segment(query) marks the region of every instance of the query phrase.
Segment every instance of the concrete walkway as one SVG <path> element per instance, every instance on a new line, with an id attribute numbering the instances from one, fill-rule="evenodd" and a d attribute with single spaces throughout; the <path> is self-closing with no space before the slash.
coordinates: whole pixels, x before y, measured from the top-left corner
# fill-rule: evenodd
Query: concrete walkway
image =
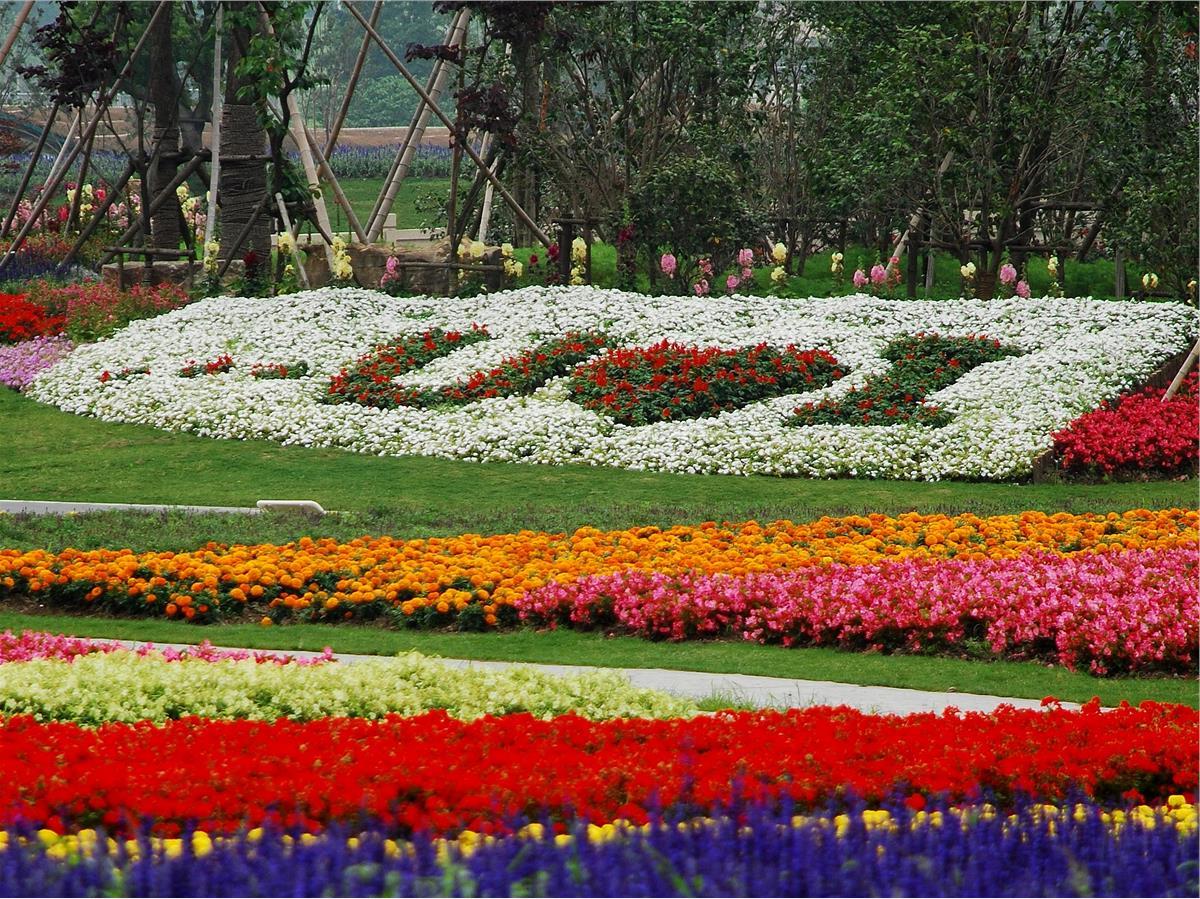
<path id="1" fill-rule="evenodd" d="M 0 514 L 47 515 L 61 515 L 116 511 L 131 511 L 141 513 L 229 514 L 259 515 L 263 512 L 278 511 L 291 511 L 315 515 L 323 515 L 327 512 L 318 504 L 310 500 L 259 500 L 255 507 L 241 507 L 141 504 L 69 502 L 22 500 L 0 500 Z"/>
<path id="2" fill-rule="evenodd" d="M 864 686 L 823 681 L 796 680 L 749 675 L 634 668 L 620 670 L 635 686 L 659 690 L 694 699 L 703 699 L 714 695 L 760 706 L 806 707 L 813 705 L 846 705 L 869 713 L 906 714 L 916 712 L 940 711 L 952 707 L 965 711 L 989 712 L 1003 704 L 1023 708 L 1041 708 L 1041 701 L 965 693 L 944 693 L 878 686 Z M 451 667 L 500 669 L 523 664 L 548 674 L 567 675 L 597 670 L 589 666 L 559 665 L 454 659 L 439 659 Z M 353 663 L 387 657 L 337 653 L 336 658 L 342 662 Z M 319 657 L 317 652 L 293 650 L 260 650 L 302 658 Z M 179 649 L 188 648 L 188 644 L 154 644 Z M 114 641 L 133 647 L 144 645 L 136 641 Z M 1077 704 L 1063 702 L 1063 707 L 1078 708 Z"/>

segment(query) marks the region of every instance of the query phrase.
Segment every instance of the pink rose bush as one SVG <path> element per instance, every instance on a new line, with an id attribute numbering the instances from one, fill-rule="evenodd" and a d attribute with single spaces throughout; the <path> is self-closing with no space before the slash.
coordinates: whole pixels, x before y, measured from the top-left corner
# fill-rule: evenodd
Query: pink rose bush
<path id="1" fill-rule="evenodd" d="M 1052 658 L 1071 669 L 1086 666 L 1095 674 L 1140 670 L 1196 671 L 1198 630 L 1195 600 L 1200 548 L 1190 546 L 1071 555 L 1037 552 L 1004 559 L 909 559 L 857 566 L 839 564 L 738 576 L 685 573 L 676 575 L 630 571 L 544 585 L 515 601 L 522 618 L 533 623 L 567 623 L 580 628 L 613 627 L 646 637 L 674 640 L 729 636 L 757 642 L 910 651 L 969 649 L 968 640 L 984 641 L 992 653 L 1017 658 Z"/>

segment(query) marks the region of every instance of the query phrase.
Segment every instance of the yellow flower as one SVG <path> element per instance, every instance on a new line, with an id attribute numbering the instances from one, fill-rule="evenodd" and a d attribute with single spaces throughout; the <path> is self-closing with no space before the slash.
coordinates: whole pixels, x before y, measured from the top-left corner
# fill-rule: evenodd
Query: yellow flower
<path id="1" fill-rule="evenodd" d="M 572 259 L 578 262 L 585 261 L 587 250 L 587 244 L 582 237 L 577 237 L 573 240 L 571 248 L 572 254 Z"/>
<path id="2" fill-rule="evenodd" d="M 787 274 L 785 268 L 781 265 L 774 267 L 770 277 L 775 284 L 782 284 L 787 278 Z"/>
<path id="3" fill-rule="evenodd" d="M 479 241 L 473 241 L 470 245 L 470 255 L 472 259 L 482 259 L 486 250 L 485 244 Z"/>
<path id="4" fill-rule="evenodd" d="M 181 183 L 176 189 L 176 195 L 179 201 L 183 201 L 187 199 L 189 195 L 189 190 L 186 183 Z"/>
<path id="5" fill-rule="evenodd" d="M 287 232 L 283 232 L 278 235 L 277 242 L 280 253 L 291 253 L 295 245 L 291 234 Z"/>
<path id="6" fill-rule="evenodd" d="M 504 258 L 511 258 L 513 255 L 514 249 L 511 243 L 507 243 L 501 244 L 501 253 Z"/>
<path id="7" fill-rule="evenodd" d="M 772 260 L 778 264 L 783 263 L 787 257 L 787 249 L 783 243 L 777 243 L 772 247 L 771 256 Z"/>

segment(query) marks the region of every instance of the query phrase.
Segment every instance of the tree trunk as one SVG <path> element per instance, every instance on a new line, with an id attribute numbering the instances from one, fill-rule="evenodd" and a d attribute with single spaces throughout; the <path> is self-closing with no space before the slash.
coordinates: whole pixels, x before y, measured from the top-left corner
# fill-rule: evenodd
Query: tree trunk
<path id="1" fill-rule="evenodd" d="M 159 157 L 151 167 L 149 174 L 150 196 L 156 196 L 176 177 L 177 165 L 174 156 L 179 149 L 178 102 L 178 78 L 175 68 L 172 38 L 172 7 L 168 6 L 155 22 L 151 43 L 150 78 L 150 99 L 154 109 L 153 145 L 160 147 Z M 178 249 L 183 237 L 180 225 L 181 213 L 179 201 L 173 195 L 151 217 L 151 244 L 158 248 Z"/>
<path id="2" fill-rule="evenodd" d="M 242 26 L 234 30 L 231 50 L 229 54 L 224 103 L 221 121 L 221 161 L 218 191 L 222 237 L 220 244 L 220 259 L 243 258 L 252 251 L 264 261 L 270 256 L 271 215 L 260 214 L 239 248 L 233 244 L 260 208 L 267 191 L 267 172 L 266 167 L 267 137 L 255 107 L 238 98 L 240 83 L 236 73 L 236 68 L 250 39 L 250 32 Z M 258 160 L 234 159 L 226 161 L 225 157 L 243 157 L 257 154 Z"/>

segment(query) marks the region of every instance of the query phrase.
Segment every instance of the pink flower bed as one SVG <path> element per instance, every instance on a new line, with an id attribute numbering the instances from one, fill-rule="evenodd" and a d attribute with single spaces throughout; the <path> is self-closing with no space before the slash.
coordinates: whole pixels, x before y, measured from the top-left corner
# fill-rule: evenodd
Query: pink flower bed
<path id="1" fill-rule="evenodd" d="M 73 342 L 64 335 L 37 337 L 11 345 L 0 345 L 0 384 L 22 391 L 42 371 L 46 370 L 70 353 L 74 346 Z"/>
<path id="2" fill-rule="evenodd" d="M 125 650 L 130 652 L 131 647 L 115 642 L 73 637 L 25 630 L 19 636 L 7 629 L 0 636 L 0 663 L 31 661 L 41 659 L 72 660 L 83 655 Z M 321 664 L 336 661 L 332 649 L 326 646 L 321 655 L 310 658 L 298 658 L 285 654 L 258 651 L 217 649 L 208 640 L 197 645 L 181 649 L 146 643 L 133 650 L 139 655 L 159 654 L 168 661 L 189 659 L 209 662 L 252 659 L 259 663 L 307 665 Z"/>
<path id="3" fill-rule="evenodd" d="M 728 635 L 756 642 L 914 651 L 966 649 L 965 640 L 984 640 L 992 652 L 1018 658 L 1053 658 L 1070 669 L 1086 665 L 1096 674 L 1142 670 L 1195 671 L 1197 664 L 1197 624 L 1196 587 L 1200 548 L 1182 547 L 1061 556 L 1053 553 L 1031 553 L 1010 559 L 954 560 L 911 559 L 860 566 L 839 565 L 735 576 L 687 574 L 669 575 L 631 571 L 548 584 L 515 600 L 523 619 L 536 623 L 567 623 L 583 628 L 614 626 L 644 637 L 677 640 Z"/>

